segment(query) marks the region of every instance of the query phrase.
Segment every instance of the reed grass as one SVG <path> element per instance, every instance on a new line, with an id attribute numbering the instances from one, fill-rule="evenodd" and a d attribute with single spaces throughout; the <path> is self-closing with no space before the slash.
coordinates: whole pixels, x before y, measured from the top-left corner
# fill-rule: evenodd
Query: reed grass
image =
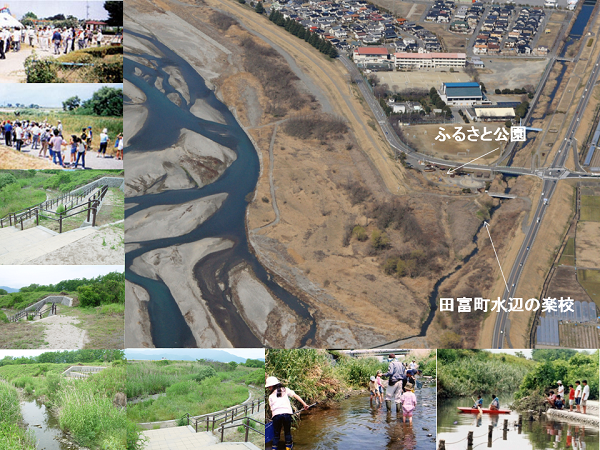
<path id="1" fill-rule="evenodd" d="M 27 432 L 17 425 L 22 419 L 20 409 L 19 397 L 15 388 L 5 381 L 0 380 L 0 450 L 33 450 L 36 448 L 35 441 L 31 431 Z"/>

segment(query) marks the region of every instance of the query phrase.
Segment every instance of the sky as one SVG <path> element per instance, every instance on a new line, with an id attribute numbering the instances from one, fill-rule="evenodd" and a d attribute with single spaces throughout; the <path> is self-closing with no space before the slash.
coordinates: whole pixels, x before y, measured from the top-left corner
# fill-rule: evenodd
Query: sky
<path id="1" fill-rule="evenodd" d="M 265 359 L 265 352 L 263 348 L 256 349 L 234 348 L 226 348 L 224 349 L 214 349 L 229 353 L 239 357 L 245 358 L 256 359 Z M 135 348 L 137 349 L 131 349 L 138 353 L 144 353 L 151 354 L 156 352 L 160 352 L 162 354 L 169 354 L 169 349 L 141 349 Z M 188 349 L 191 354 L 195 349 Z M 210 351 L 210 349 L 203 349 L 203 351 Z"/>
<path id="2" fill-rule="evenodd" d="M 36 104 L 42 107 L 62 107 L 62 102 L 68 98 L 78 95 L 81 100 L 86 100 L 92 97 L 93 93 L 98 90 L 103 86 L 106 86 L 123 89 L 123 84 L 71 84 L 67 83 L 49 84 L 21 83 L 23 84 L 0 84 L 0 107 L 7 104 L 12 104 L 19 103 L 28 105 L 31 104 Z"/>
<path id="3" fill-rule="evenodd" d="M 34 1 L 28 0 L 8 0 L 0 3 L 0 8 L 7 5 L 12 15 L 20 21 L 26 12 L 33 12 L 39 18 L 51 17 L 57 14 L 72 15 L 80 19 L 87 19 L 103 20 L 108 18 L 108 13 L 103 7 L 104 1 L 98 1 L 92 0 L 88 1 L 80 0 L 38 0 Z M 86 14 L 86 5 L 89 5 L 89 18 Z"/>
<path id="4" fill-rule="evenodd" d="M 3 266 L 0 272 L 0 286 L 8 286 L 16 289 L 33 284 L 40 284 L 44 285 L 57 283 L 64 280 L 83 278 L 91 278 L 117 271 L 124 272 L 124 266 L 120 265 L 115 265 L 107 266 L 101 265 L 79 266 L 57 265 L 35 265 L 31 266 L 23 265 L 18 266 Z"/>

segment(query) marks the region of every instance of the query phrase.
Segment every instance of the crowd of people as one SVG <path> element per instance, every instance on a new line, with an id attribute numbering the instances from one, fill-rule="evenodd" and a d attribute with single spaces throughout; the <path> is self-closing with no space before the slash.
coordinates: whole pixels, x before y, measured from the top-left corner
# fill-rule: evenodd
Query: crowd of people
<path id="1" fill-rule="evenodd" d="M 20 152 L 29 146 L 29 151 L 38 151 L 38 157 L 47 159 L 64 168 L 77 168 L 81 159 L 81 166 L 84 170 L 86 153 L 93 151 L 93 130 L 91 126 L 82 129 L 80 134 L 71 134 L 68 140 L 63 136 L 63 126 L 60 120 L 54 125 L 46 121 L 40 122 L 31 121 L 5 120 L 0 125 L 0 141 L 4 142 L 6 146 L 13 148 Z M 107 154 L 107 149 L 111 141 L 108 131 L 105 127 L 100 134 L 100 142 L 97 152 L 97 157 L 108 158 L 114 156 Z M 114 144 L 116 159 L 123 160 L 123 136 L 120 132 L 115 138 Z"/>
<path id="2" fill-rule="evenodd" d="M 65 27 L 39 26 L 41 27 L 8 28 L 6 27 L 0 30 L 0 59 L 6 59 L 6 54 L 13 52 L 17 52 L 21 50 L 21 45 L 25 43 L 31 47 L 58 55 L 62 53 L 66 54 L 72 51 L 103 45 L 104 36 L 100 30 L 95 31 L 81 27 Z"/>
<path id="3" fill-rule="evenodd" d="M 566 396 L 568 396 L 568 401 L 569 411 L 586 414 L 587 406 L 587 401 L 589 397 L 590 391 L 587 380 L 575 381 L 575 387 L 571 384 L 568 385 L 568 391 L 566 392 L 561 380 L 558 380 L 556 390 L 550 390 L 546 400 L 550 408 L 561 410 L 567 408 L 567 403 Z"/>

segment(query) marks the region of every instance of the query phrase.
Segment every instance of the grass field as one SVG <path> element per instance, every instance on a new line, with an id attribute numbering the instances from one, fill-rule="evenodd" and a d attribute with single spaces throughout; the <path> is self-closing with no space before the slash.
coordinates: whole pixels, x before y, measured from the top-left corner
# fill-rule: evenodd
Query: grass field
<path id="1" fill-rule="evenodd" d="M 560 259 L 559 264 L 569 265 L 574 266 L 575 239 L 572 237 L 568 239 Z"/>
<path id="2" fill-rule="evenodd" d="M 0 379 L 0 450 L 33 450 L 36 448 L 35 441 L 31 432 L 27 432 L 18 425 L 22 419 L 21 415 L 19 397 L 15 387 Z"/>
<path id="3" fill-rule="evenodd" d="M 48 405 L 52 405 L 54 410 L 58 415 L 59 424 L 62 430 L 68 432 L 74 441 L 91 449 L 116 450 L 126 448 L 126 410 L 113 407 L 113 398 L 117 392 L 124 392 L 125 374 L 125 365 L 118 361 L 111 366 L 99 364 L 108 367 L 101 372 L 84 379 L 75 379 L 60 377 L 61 373 L 73 364 L 35 364 L 9 365 L 0 367 L 0 376 Z M 21 447 L 9 447 L 15 449 Z"/>
<path id="4" fill-rule="evenodd" d="M 95 151 L 99 148 L 100 134 L 105 127 L 111 140 L 108 147 L 109 151 L 114 145 L 116 136 L 123 131 L 123 117 L 106 117 L 86 115 L 78 115 L 57 111 L 52 112 L 42 111 L 42 112 L 31 114 L 20 114 L 19 120 L 42 121 L 46 121 L 53 125 L 57 125 L 59 119 L 63 125 L 63 137 L 68 140 L 72 134 L 80 136 L 84 127 L 92 126 L 93 136 L 92 146 Z M 13 114 L 0 113 L 0 122 L 7 120 L 14 120 L 15 118 Z"/>
<path id="5" fill-rule="evenodd" d="M 96 349 L 103 348 L 116 348 L 120 349 L 124 348 L 124 305 L 118 304 L 112 304 L 94 308 L 86 308 L 78 307 L 74 308 L 62 307 L 59 314 L 76 318 L 81 322 L 76 326 L 87 331 L 88 341 L 84 348 Z"/>
<path id="6" fill-rule="evenodd" d="M 600 222 L 600 196 L 581 195 L 581 212 L 580 221 L 589 221 Z"/>
<path id="7" fill-rule="evenodd" d="M 238 366 L 233 369 L 225 363 L 174 361 L 148 361 L 146 362 L 130 362 L 127 366 L 127 374 L 126 391 L 128 398 L 158 394 L 164 394 L 155 399 L 146 400 L 128 407 L 127 413 L 130 420 L 136 423 L 180 419 L 184 414 L 197 415 L 213 412 L 241 403 L 247 399 L 249 394 L 248 384 L 262 385 L 264 381 L 264 370 Z"/>
<path id="8" fill-rule="evenodd" d="M 581 285 L 596 304 L 600 306 L 600 270 L 595 270 L 579 269 L 578 272 L 578 280 Z"/>

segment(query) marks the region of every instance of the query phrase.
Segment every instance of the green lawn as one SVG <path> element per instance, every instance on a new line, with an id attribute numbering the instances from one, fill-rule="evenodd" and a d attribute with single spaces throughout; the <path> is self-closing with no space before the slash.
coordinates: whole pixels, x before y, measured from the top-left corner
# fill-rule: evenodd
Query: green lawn
<path id="1" fill-rule="evenodd" d="M 586 291 L 591 298 L 596 304 L 600 306 L 600 270 L 596 270 L 580 269 L 578 272 L 578 278 L 579 282 Z"/>
<path id="2" fill-rule="evenodd" d="M 589 221 L 600 222 L 600 196 L 582 195 L 581 198 L 581 210 L 580 221 Z"/>

